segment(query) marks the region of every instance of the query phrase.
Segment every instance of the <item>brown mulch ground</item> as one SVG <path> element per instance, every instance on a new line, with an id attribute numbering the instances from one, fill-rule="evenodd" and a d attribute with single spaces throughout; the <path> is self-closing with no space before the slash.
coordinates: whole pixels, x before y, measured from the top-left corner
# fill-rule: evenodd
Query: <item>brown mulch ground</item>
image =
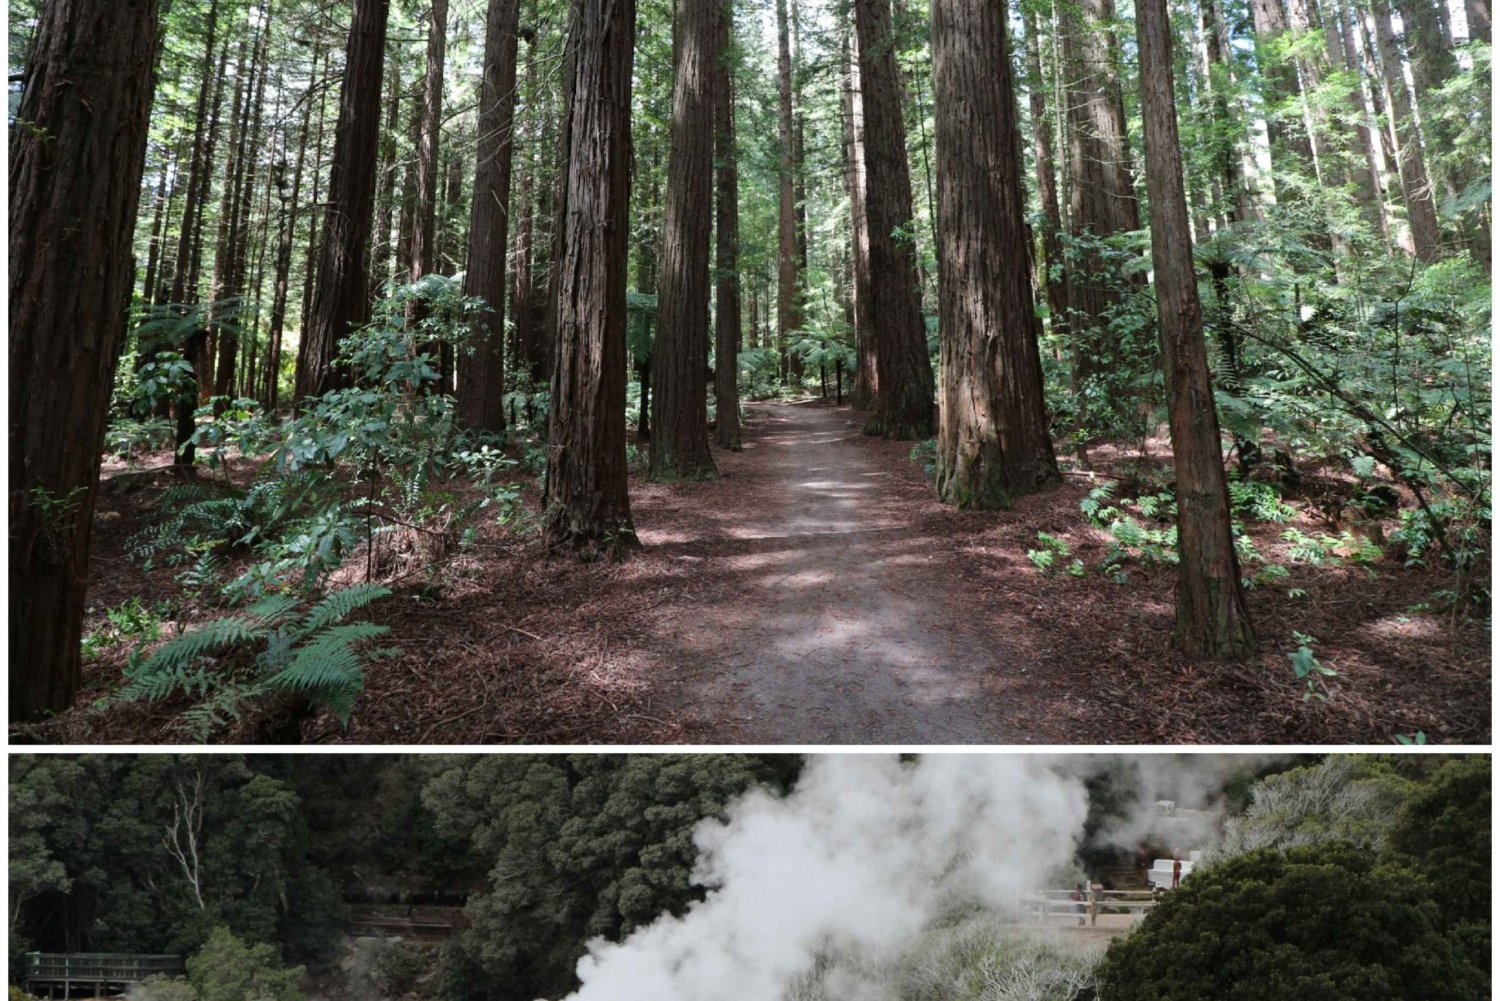
<path id="1" fill-rule="evenodd" d="M 488 526 L 475 546 L 393 581 L 397 593 L 374 609 L 401 654 L 372 668 L 347 730 L 331 717 L 299 719 L 277 705 L 223 733 L 222 740 L 378 743 L 1386 743 L 1421 730 L 1435 743 L 1489 743 L 1489 622 L 1420 610 L 1453 576 L 1387 559 L 1375 568 L 1289 565 L 1292 576 L 1248 595 L 1263 653 L 1251 664 L 1191 664 L 1170 650 L 1174 569 L 1130 567 L 1128 583 L 1034 567 L 1026 555 L 1040 530 L 1060 537 L 1092 568 L 1110 543 L 1078 510 L 1091 485 L 1083 474 L 1000 513 L 957 513 L 936 502 L 906 444 L 864 438 L 856 412 L 817 405 L 754 404 L 743 453 L 716 453 L 723 477 L 712 482 L 669 486 L 632 481 L 632 506 L 646 550 L 620 563 L 548 556 L 531 532 Z M 175 592 L 171 569 L 145 573 L 126 556 L 125 541 L 151 519 L 150 503 L 172 474 L 128 472 L 101 495 L 95 528 L 89 629 L 100 627 L 104 611 L 138 595 L 149 603 Z M 80 707 L 40 726 L 13 728 L 13 739 L 55 742 L 176 742 L 178 705 L 87 708 L 119 683 L 123 644 L 87 664 Z M 1314 635 L 1318 658 L 1337 671 L 1325 701 L 1306 701 L 1289 665 L 1293 630 Z M 1267 555 L 1282 553 L 1284 524 L 1252 524 L 1256 545 Z M 1132 456 L 1103 446 L 1090 454 L 1098 472 L 1123 475 Z M 1331 529 L 1305 512 L 1294 524 L 1310 534 Z"/>

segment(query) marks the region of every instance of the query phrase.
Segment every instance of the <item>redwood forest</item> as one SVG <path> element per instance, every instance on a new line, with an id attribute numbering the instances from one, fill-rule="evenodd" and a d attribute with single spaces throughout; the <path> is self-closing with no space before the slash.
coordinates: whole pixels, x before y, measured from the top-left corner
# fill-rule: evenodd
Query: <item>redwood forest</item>
<path id="1" fill-rule="evenodd" d="M 46 743 L 1487 743 L 1490 739 L 1491 81 L 1489 0 L 9 0 L 10 739 Z"/>

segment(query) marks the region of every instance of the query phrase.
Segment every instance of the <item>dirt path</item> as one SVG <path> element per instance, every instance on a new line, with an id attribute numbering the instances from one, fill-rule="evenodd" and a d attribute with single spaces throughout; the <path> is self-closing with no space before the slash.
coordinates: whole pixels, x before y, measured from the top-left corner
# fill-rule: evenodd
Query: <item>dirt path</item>
<path id="1" fill-rule="evenodd" d="M 1191 663 L 1171 649 L 1175 567 L 1128 560 L 1117 575 L 1099 571 L 1115 541 L 1079 511 L 1092 483 L 1081 473 L 1002 512 L 958 512 L 938 502 L 907 444 L 865 437 L 860 413 L 811 403 L 752 403 L 743 452 L 714 452 L 722 476 L 707 482 L 656 484 L 631 476 L 631 503 L 645 548 L 624 561 L 585 562 L 548 553 L 537 541 L 534 517 L 484 525 L 476 543 L 450 555 L 439 573 L 392 580 L 395 593 L 375 610 L 398 654 L 370 669 L 348 727 L 331 715 L 284 718 L 297 707 L 271 703 L 216 739 L 357 743 L 573 744 L 1384 743 L 1420 731 L 1433 743 L 1490 741 L 1490 635 L 1487 618 L 1446 614 L 1433 598 L 1454 583 L 1442 567 L 1410 568 L 1391 556 L 1375 570 L 1294 560 L 1280 522 L 1246 525 L 1258 550 L 1290 574 L 1247 595 L 1262 643 L 1259 657 L 1247 664 Z M 149 603 L 178 591 L 175 566 L 144 571 L 128 554 L 130 536 L 153 523 L 153 500 L 167 484 L 132 476 L 106 492 L 95 518 L 88 629 L 103 629 L 105 611 L 139 596 Z M 162 743 L 182 740 L 183 699 L 94 711 L 94 701 L 117 687 L 132 644 L 121 641 L 87 664 L 78 707 L 45 724 L 12 729 L 12 740 L 54 743 Z M 1326 682 L 1328 700 L 1309 700 L 1287 664 L 1295 630 L 1316 636 L 1319 659 L 1340 673 Z M 1038 569 L 1027 556 L 1042 531 L 1067 544 L 1083 572 Z M 1120 476 L 1128 463 L 1102 445 L 1093 451 L 1103 473 Z M 1304 511 L 1293 524 L 1308 533 L 1328 529 Z"/>
<path id="2" fill-rule="evenodd" d="M 725 582 L 706 599 L 661 615 L 650 658 L 676 689 L 678 708 L 692 715 L 735 724 L 745 739 L 757 743 L 1006 743 L 1038 739 L 1038 727 L 1014 720 L 997 697 L 1009 679 L 1020 679 L 1027 661 L 1012 638 L 981 631 L 962 578 L 946 564 L 951 552 L 912 526 L 908 499 L 897 478 L 867 455 L 859 426 L 848 411 L 768 402 L 750 407 L 756 430 L 740 455 L 720 456 L 723 490 L 714 490 L 713 522 L 698 539 L 683 539 L 679 525 L 658 529 L 643 517 L 642 537 L 649 548 L 678 547 L 681 559 L 711 561 Z"/>

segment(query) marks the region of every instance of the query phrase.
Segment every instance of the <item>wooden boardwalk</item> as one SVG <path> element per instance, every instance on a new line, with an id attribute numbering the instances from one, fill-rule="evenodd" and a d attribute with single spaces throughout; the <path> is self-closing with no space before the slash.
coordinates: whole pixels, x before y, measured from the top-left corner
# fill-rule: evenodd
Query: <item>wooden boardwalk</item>
<path id="1" fill-rule="evenodd" d="M 26 991 L 34 996 L 50 998 L 92 998 L 122 994 L 129 987 L 153 975 L 175 976 L 185 972 L 181 956 L 99 953 L 62 954 L 33 952 L 26 955 L 24 970 L 24 986 Z"/>

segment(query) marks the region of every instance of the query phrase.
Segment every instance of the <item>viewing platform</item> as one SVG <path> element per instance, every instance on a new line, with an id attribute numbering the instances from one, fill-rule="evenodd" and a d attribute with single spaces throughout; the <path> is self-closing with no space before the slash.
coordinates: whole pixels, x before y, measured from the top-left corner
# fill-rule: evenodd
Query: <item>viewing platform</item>
<path id="1" fill-rule="evenodd" d="M 128 987 L 154 975 L 175 976 L 184 973 L 183 957 L 173 955 L 157 955 L 86 953 L 62 954 L 33 952 L 26 955 L 24 971 L 24 989 L 34 996 L 50 998 L 89 998 L 122 994 Z"/>

